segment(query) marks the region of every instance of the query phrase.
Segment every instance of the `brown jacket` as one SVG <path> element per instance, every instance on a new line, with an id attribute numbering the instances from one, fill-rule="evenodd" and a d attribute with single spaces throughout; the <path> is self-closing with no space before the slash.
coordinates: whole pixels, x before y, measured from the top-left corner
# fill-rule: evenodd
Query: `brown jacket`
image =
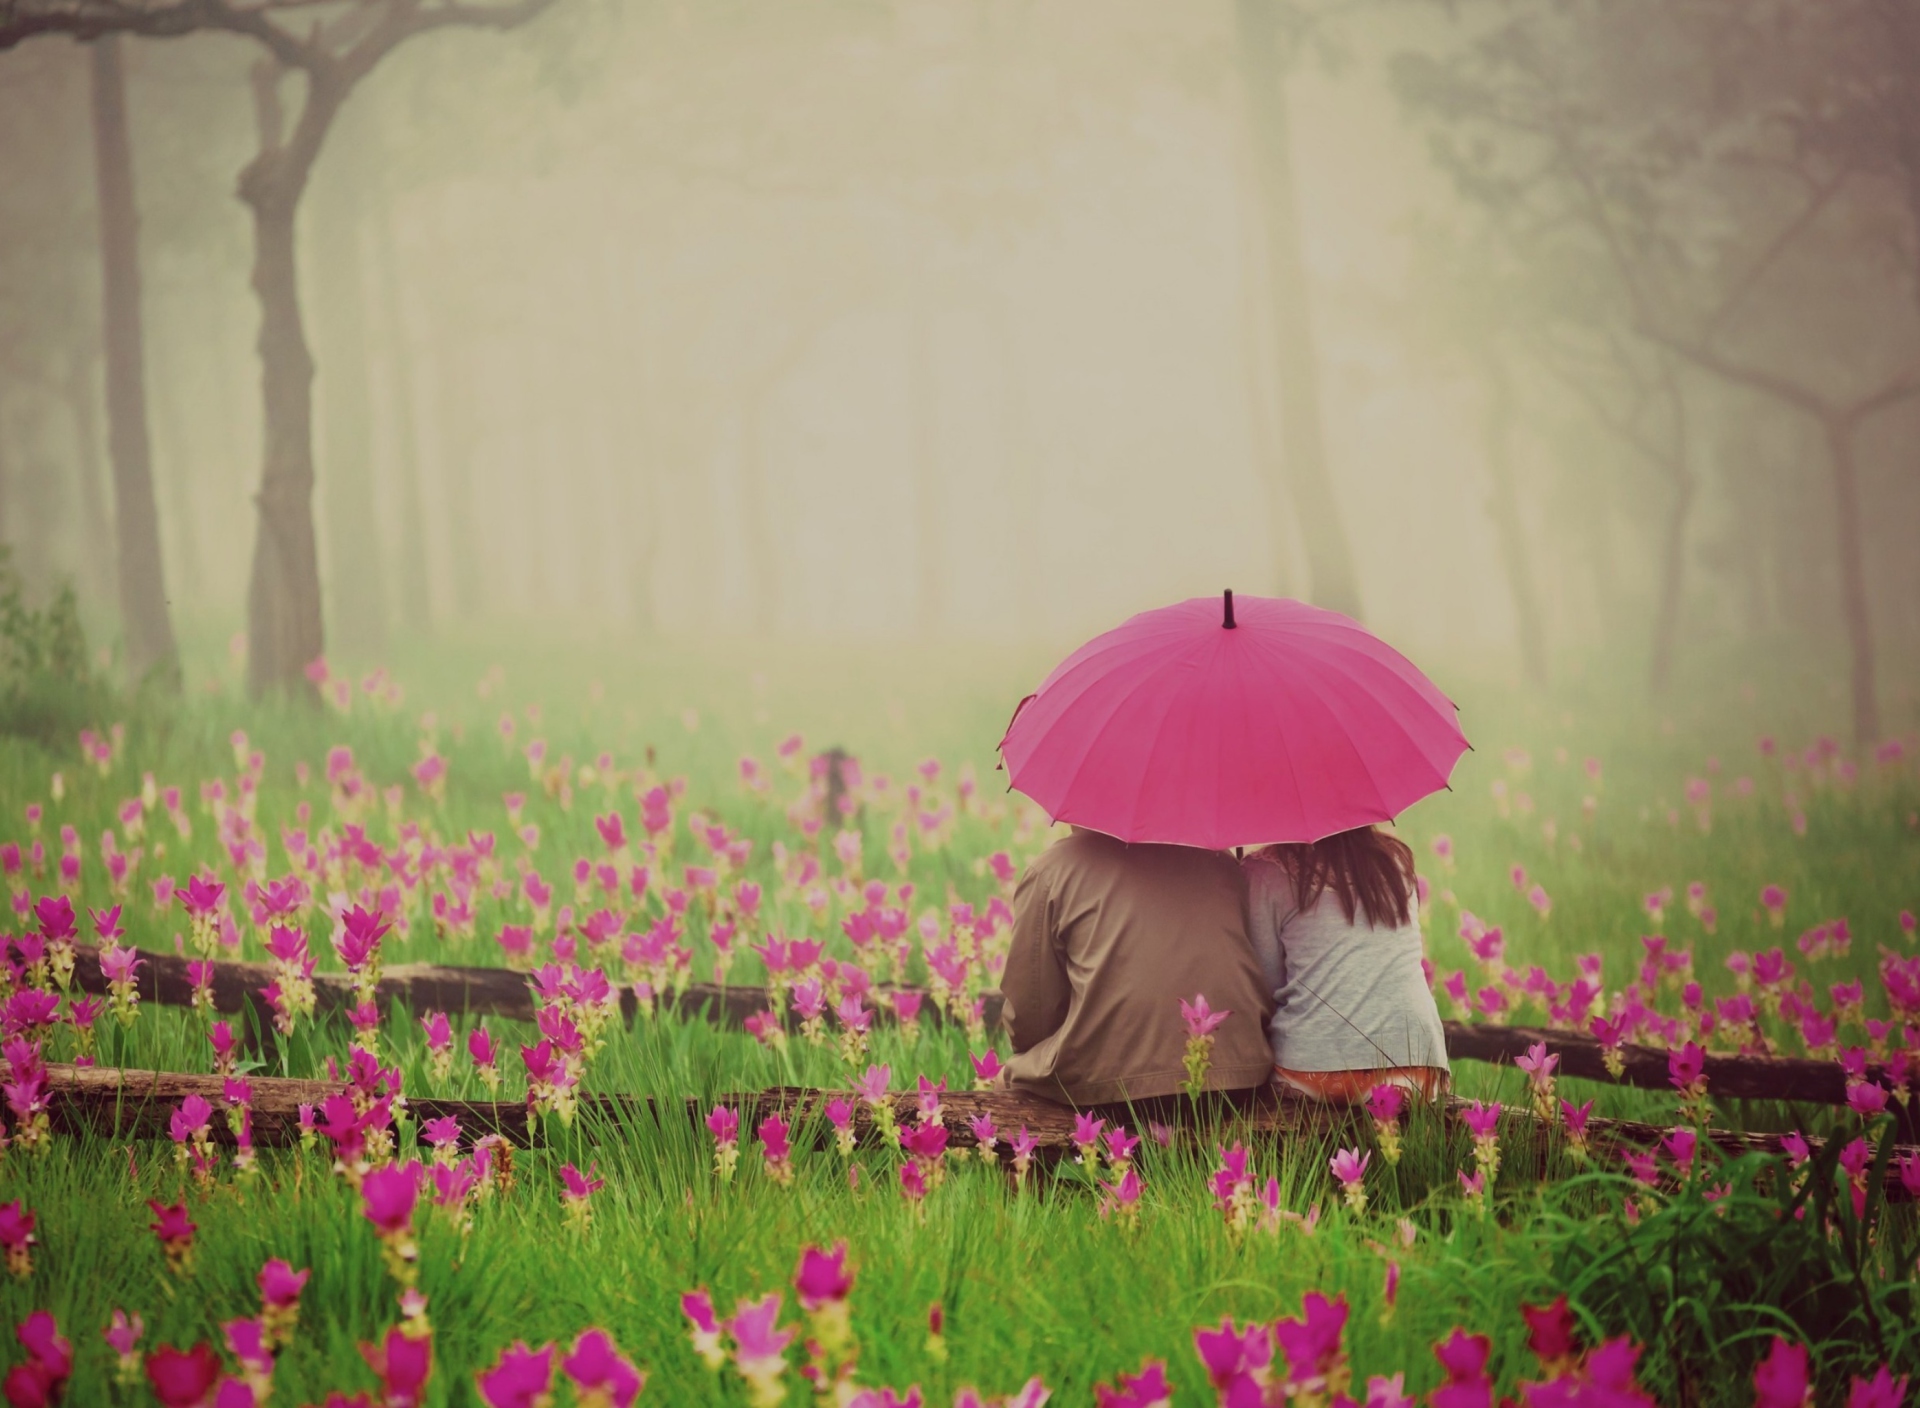
<path id="1" fill-rule="evenodd" d="M 1203 993 L 1214 1010 L 1233 1014 L 1216 1030 L 1206 1089 L 1227 1090 L 1261 1086 L 1271 1077 L 1272 1058 L 1265 1028 L 1272 1004 L 1247 931 L 1247 887 L 1241 867 L 1225 853 L 1177 846 L 1127 843 L 1077 828 L 1037 858 L 1016 889 L 1011 949 L 1002 983 L 1015 1056 L 1006 1064 L 1013 1087 L 1077 1105 L 1144 1099 L 1180 1091 L 1187 1032 L 1177 1003 Z"/>

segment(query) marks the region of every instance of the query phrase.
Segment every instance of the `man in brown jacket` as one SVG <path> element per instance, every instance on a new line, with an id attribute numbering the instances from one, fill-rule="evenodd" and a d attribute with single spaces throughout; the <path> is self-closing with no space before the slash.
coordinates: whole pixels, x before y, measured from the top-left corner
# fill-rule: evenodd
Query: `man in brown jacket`
<path id="1" fill-rule="evenodd" d="M 1006 1068 L 1012 1087 L 1078 1106 L 1176 1094 L 1185 1082 L 1183 1058 L 1187 1037 L 1178 1002 L 1203 994 L 1214 1011 L 1231 1012 L 1215 1033 L 1206 1089 L 1231 1090 L 1264 1086 L 1272 1074 L 1272 1056 L 1265 1028 L 1272 1004 L 1247 931 L 1247 887 L 1241 868 L 1229 854 L 1179 846 L 1126 843 L 1077 826 L 1034 861 L 1015 892 L 1012 944 L 1002 983 L 1014 1053 Z"/>

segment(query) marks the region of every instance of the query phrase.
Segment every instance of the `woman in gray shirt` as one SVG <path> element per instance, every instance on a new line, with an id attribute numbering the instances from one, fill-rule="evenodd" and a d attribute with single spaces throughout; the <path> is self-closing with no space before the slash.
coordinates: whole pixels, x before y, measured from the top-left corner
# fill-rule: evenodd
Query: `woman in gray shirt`
<path id="1" fill-rule="evenodd" d="M 1338 1103 L 1358 1102 L 1380 1083 L 1400 1084 L 1434 1098 L 1446 1089 L 1449 1073 L 1443 1030 L 1422 962 L 1423 952 L 1416 912 L 1413 854 L 1404 842 L 1371 825 L 1312 843 L 1269 846 L 1248 857 L 1249 937 L 1277 1005 L 1268 1027 L 1278 1083 L 1298 1093 Z"/>

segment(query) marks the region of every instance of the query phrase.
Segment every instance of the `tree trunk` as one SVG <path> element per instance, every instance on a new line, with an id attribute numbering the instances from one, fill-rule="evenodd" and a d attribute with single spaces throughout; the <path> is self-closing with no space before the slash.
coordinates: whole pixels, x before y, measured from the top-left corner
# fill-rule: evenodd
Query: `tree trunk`
<path id="1" fill-rule="evenodd" d="M 249 691 L 256 697 L 272 691 L 317 698 L 305 670 L 324 653 L 321 593 L 313 517 L 312 386 L 314 370 L 300 311 L 296 250 L 296 213 L 309 167 L 288 161 L 279 142 L 278 71 L 269 61 L 255 68 L 255 96 L 263 141 L 261 153 L 242 175 L 240 192 L 252 215 L 254 246 L 252 284 L 262 310 L 258 346 L 262 373 L 264 458 L 257 504 L 259 523 L 249 589 Z M 323 131 L 338 97 L 310 75 L 302 127 L 316 122 Z"/>
<path id="2" fill-rule="evenodd" d="M 117 574 L 114 556 L 106 547 L 115 535 L 101 480 L 98 404 L 92 370 L 92 356 L 75 353 L 67 358 L 63 393 L 71 418 L 84 529 L 87 541 L 82 553 L 82 577 L 90 601 L 105 605 L 117 599 Z"/>
<path id="3" fill-rule="evenodd" d="M 916 588 L 915 619 L 918 631 L 924 638 L 939 630 L 945 616 L 945 588 L 941 546 L 940 483 L 935 402 L 936 386 L 932 365 L 932 317 L 923 299 L 917 297 L 909 310 L 907 334 L 908 407 L 914 487 L 914 527 Z"/>
<path id="4" fill-rule="evenodd" d="M 103 278 L 104 349 L 109 452 L 113 467 L 119 591 L 129 674 L 137 681 L 151 676 L 178 685 L 178 660 L 165 587 L 146 408 L 137 215 L 119 38 L 109 34 L 92 42 L 92 105 Z"/>
<path id="5" fill-rule="evenodd" d="M 328 531 L 327 558 L 333 642 L 341 650 L 377 659 L 388 648 L 387 595 L 371 462 L 373 446 L 365 265 L 361 245 L 363 223 L 357 185 L 363 175 L 351 164 L 320 192 L 317 201 L 324 213 L 320 245 L 323 257 L 320 273 L 326 291 L 320 302 L 323 361 L 318 377 L 328 476 L 323 497 Z"/>
<path id="6" fill-rule="evenodd" d="M 1271 0 L 1236 0 L 1238 44 L 1262 204 L 1267 283 L 1273 318 L 1272 329 L 1282 451 L 1307 554 L 1311 597 L 1316 603 L 1358 618 L 1361 614 L 1361 600 L 1352 556 L 1326 461 L 1318 388 L 1318 372 L 1296 205 L 1283 63 Z"/>
<path id="7" fill-rule="evenodd" d="M 1674 419 L 1673 451 L 1669 465 L 1673 494 L 1663 535 L 1659 595 L 1656 610 L 1650 678 L 1650 692 L 1657 697 L 1665 694 L 1670 681 L 1673 653 L 1684 593 L 1687 530 L 1697 485 L 1690 464 L 1690 440 L 1683 396 L 1671 366 L 1664 366 L 1665 388 Z"/>
<path id="8" fill-rule="evenodd" d="M 1483 431 L 1490 484 L 1487 507 L 1493 525 L 1515 612 L 1523 668 L 1530 683 L 1544 686 L 1548 676 L 1548 655 L 1523 522 L 1520 515 L 1511 455 L 1512 396 L 1507 374 L 1497 360 L 1489 363 L 1486 379 L 1488 396 Z"/>
<path id="9" fill-rule="evenodd" d="M 1850 651 L 1850 672 L 1854 742 L 1858 748 L 1869 748 L 1880 739 L 1875 660 L 1860 521 L 1854 438 L 1856 426 L 1851 416 L 1830 414 L 1822 420 L 1828 446 L 1837 535 L 1837 548 L 1842 604 Z"/>

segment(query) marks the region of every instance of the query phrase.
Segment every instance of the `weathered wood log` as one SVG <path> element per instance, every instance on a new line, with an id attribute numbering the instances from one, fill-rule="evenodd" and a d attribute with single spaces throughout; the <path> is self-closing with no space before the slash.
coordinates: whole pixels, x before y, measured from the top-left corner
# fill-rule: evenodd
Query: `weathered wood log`
<path id="1" fill-rule="evenodd" d="M 62 1134 L 93 1132 L 114 1138 L 167 1138 L 169 1117 L 181 1101 L 195 1093 L 220 1108 L 224 1083 L 213 1075 L 53 1064 L 48 1067 L 51 1123 Z M 992 1116 L 1003 1143 L 1025 1128 L 1045 1155 L 1057 1157 L 1072 1147 L 1076 1110 L 1039 1097 L 1010 1090 L 946 1092 L 940 1101 L 953 1148 L 976 1147 L 969 1121 L 980 1115 Z M 1160 1102 L 1159 1113 L 1180 1139 L 1199 1139 L 1225 1115 L 1235 1135 L 1273 1138 L 1327 1133 L 1358 1115 L 1266 1091 L 1229 1115 L 1220 1107 L 1197 1109 L 1188 1101 Z M 774 1087 L 720 1098 L 740 1115 L 743 1139 L 769 1114 L 780 1114 L 818 1145 L 827 1141 L 826 1104 L 838 1097 L 855 1106 L 854 1133 L 862 1144 L 877 1138 L 869 1111 L 850 1092 L 796 1087 Z M 337 1082 L 255 1077 L 251 1079 L 254 1142 L 260 1147 L 285 1147 L 298 1142 L 300 1104 L 318 1104 L 347 1087 Z M 581 1097 L 575 1123 L 579 1137 L 593 1141 L 609 1126 L 626 1127 L 638 1122 L 681 1120 L 694 1129 L 712 1106 L 692 1099 L 591 1095 Z M 408 1097 L 408 1107 L 416 1121 L 455 1116 L 466 1141 L 496 1132 L 521 1147 L 535 1141 L 524 1103 Z M 1590 1144 L 1603 1155 L 1619 1145 L 1654 1147 L 1668 1130 L 1637 1122 L 1593 1118 L 1588 1124 Z M 1710 1142 L 1729 1155 L 1780 1152 L 1780 1136 L 1715 1130 L 1705 1132 Z M 891 1096 L 896 1124 L 905 1125 L 916 1119 L 917 1097 L 909 1091 Z M 1102 1106 L 1095 1110 L 1118 1123 L 1137 1124 L 1138 1114 L 1120 1106 Z M 1888 1198 L 1899 1202 L 1909 1196 L 1892 1167 L 1886 1183 Z M 233 1143 L 224 1123 L 216 1119 L 214 1134 L 219 1142 Z M 1513 1110 L 1507 1118 L 1537 1124 L 1530 1112 Z M 1902 1144 L 1896 1155 L 1920 1153 Z"/>
<path id="2" fill-rule="evenodd" d="M 1559 1030 L 1448 1021 L 1443 1024 L 1450 1058 L 1509 1064 L 1539 1042 L 1560 1058 L 1558 1075 L 1671 1092 L 1668 1050 L 1625 1042 L 1618 1048 L 1623 1070 L 1617 1079 L 1606 1070 L 1603 1044 L 1589 1035 Z M 1847 1077 L 1839 1061 L 1781 1057 L 1707 1054 L 1703 1071 L 1709 1098 L 1769 1100 L 1793 1104 L 1846 1105 Z M 1910 1100 L 1905 1106 L 1891 1105 L 1902 1139 L 1920 1139 L 1920 1103 Z M 1890 1087 L 1896 1083 L 1883 1064 L 1869 1066 L 1868 1075 Z"/>
<path id="3" fill-rule="evenodd" d="M 1670 1090 L 1666 1050 L 1627 1042 L 1619 1048 L 1624 1070 L 1617 1080 L 1606 1071 L 1601 1043 L 1587 1034 L 1559 1030 L 1448 1021 L 1443 1024 L 1450 1058 L 1508 1064 L 1539 1041 L 1560 1058 L 1560 1075 L 1662 1091 Z M 528 974 L 500 967 L 403 964 L 385 969 L 376 993 L 383 1009 L 397 1001 L 416 1015 L 435 1010 L 532 1021 L 536 1010 Z M 1837 1060 L 1709 1054 L 1704 1065 L 1709 1093 L 1713 1098 L 1774 1100 L 1792 1104 L 1845 1105 L 1847 1077 Z M 695 983 L 675 994 L 672 1006 L 681 1013 L 738 1025 L 768 1007 L 768 992 L 762 987 Z M 266 964 L 218 960 L 214 965 L 213 1006 L 218 1013 L 241 1013 L 253 1002 L 255 1022 L 264 1027 L 268 1016 L 257 995 L 273 978 Z M 139 983 L 142 999 L 164 1005 L 188 1005 L 193 991 L 186 957 L 143 952 Z M 344 974 L 315 974 L 316 1014 L 344 1011 L 351 1003 L 351 985 Z M 104 995 L 106 988 L 95 949 L 83 945 L 76 961 L 75 982 L 82 991 Z M 1920 1102 L 1895 1109 L 1902 1138 L 1920 1139 Z M 1004 1004 L 1001 992 L 983 994 L 988 1028 L 999 1026 Z M 631 1021 L 637 1006 L 631 988 L 622 991 L 622 1014 Z M 877 1021 L 892 1021 L 891 1004 L 876 999 L 871 1008 Z M 1894 1082 L 1883 1065 L 1873 1065 L 1867 1074 L 1891 1086 Z M 929 1000 L 922 1020 L 942 1021 L 940 1010 Z M 786 1026 L 798 1025 L 790 1006 L 780 1014 Z"/>
<path id="4" fill-rule="evenodd" d="M 402 964 L 384 968 L 375 996 L 383 1010 L 397 1001 L 417 1015 L 432 1011 L 496 1016 L 531 1022 L 537 1013 L 529 974 L 502 967 Z M 693 983 L 677 992 L 672 1002 L 677 1011 L 740 1023 L 768 1007 L 768 991 L 760 986 Z M 212 1004 L 216 1013 L 237 1014 L 255 1006 L 265 1020 L 266 1006 L 258 995 L 274 978 L 269 964 L 220 960 L 213 963 Z M 137 980 L 141 1000 L 167 1006 L 190 1006 L 194 988 L 188 970 L 191 960 L 181 955 L 142 951 Z M 315 973 L 315 1016 L 346 1011 L 352 1004 L 351 981 L 343 973 Z M 74 981 L 80 991 L 104 996 L 107 990 L 95 947 L 79 946 Z M 999 1025 L 1003 999 L 996 990 L 985 994 L 985 1021 L 990 1028 Z M 892 1007 L 885 999 L 892 989 L 876 989 L 873 1016 L 882 1023 L 893 1020 Z M 621 989 L 622 1015 L 630 1021 L 638 1008 L 632 988 Z M 922 1007 L 922 1020 L 941 1022 L 944 1014 L 930 1001 Z M 790 1007 L 781 1013 L 784 1024 L 796 1027 L 799 1020 Z"/>

